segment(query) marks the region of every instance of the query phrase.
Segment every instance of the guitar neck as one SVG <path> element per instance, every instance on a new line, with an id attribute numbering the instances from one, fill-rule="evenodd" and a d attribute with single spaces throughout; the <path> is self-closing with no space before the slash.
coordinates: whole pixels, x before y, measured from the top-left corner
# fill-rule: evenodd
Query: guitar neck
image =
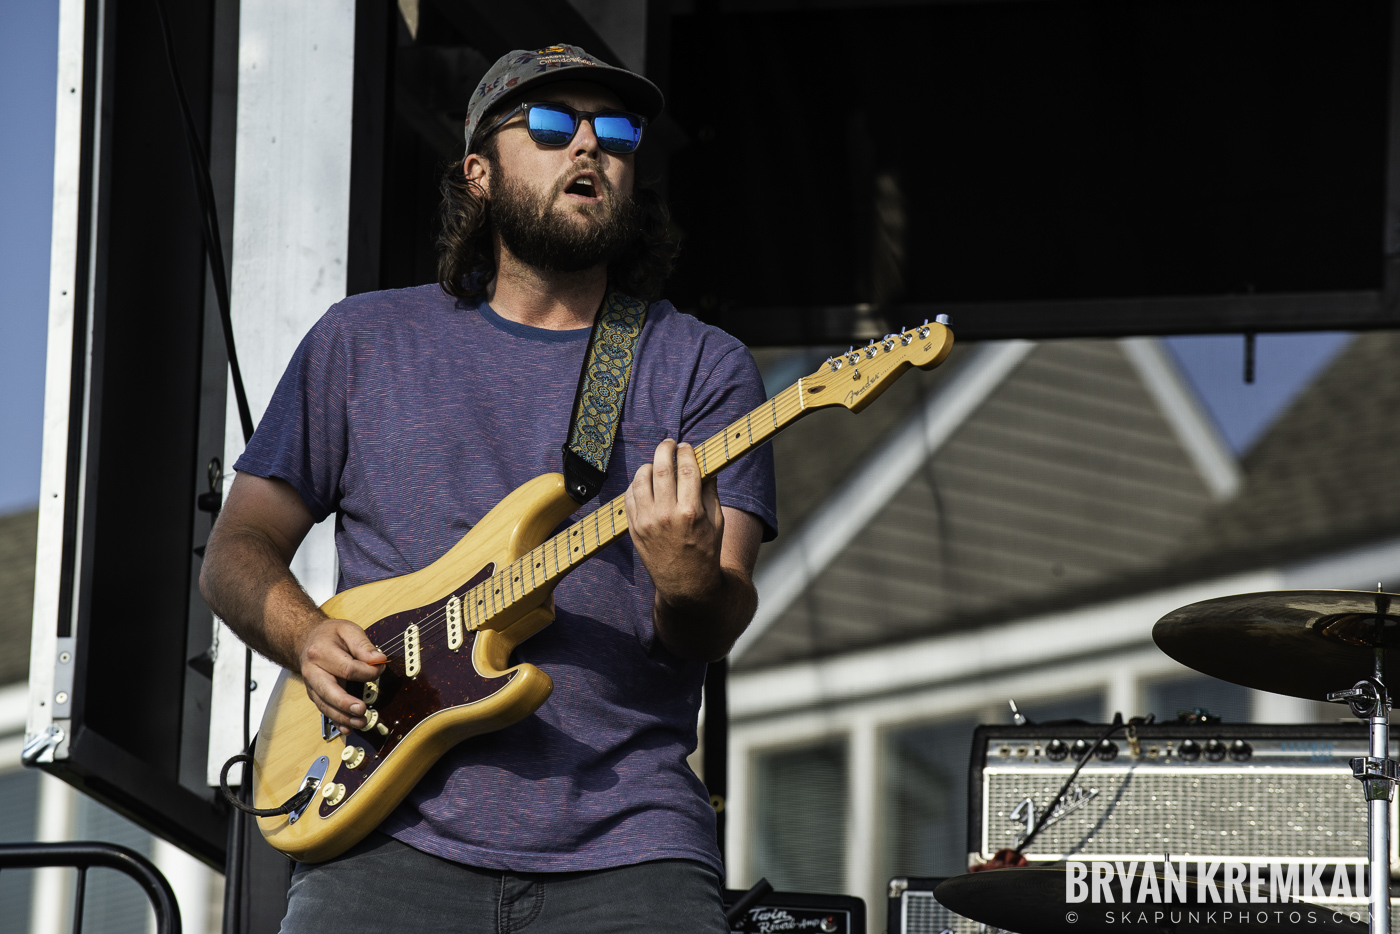
<path id="1" fill-rule="evenodd" d="M 554 536 L 478 585 L 465 598 L 468 628 L 477 629 L 499 613 L 542 589 L 552 587 L 573 569 L 627 532 L 628 526 L 623 497 L 619 496 L 564 531 Z M 703 478 L 716 474 L 754 448 L 762 444 L 809 411 L 803 396 L 803 380 L 793 385 L 696 447 L 696 456 Z"/>

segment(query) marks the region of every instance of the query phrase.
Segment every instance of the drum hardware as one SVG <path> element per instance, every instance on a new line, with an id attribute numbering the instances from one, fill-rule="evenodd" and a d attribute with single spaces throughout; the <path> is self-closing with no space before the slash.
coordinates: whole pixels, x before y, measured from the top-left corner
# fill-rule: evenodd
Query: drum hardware
<path id="1" fill-rule="evenodd" d="M 1302 931 L 1330 934 L 1361 934 L 1366 928 L 1333 910 L 1304 902 L 1265 904 L 1225 904 L 1200 898 L 1195 878 L 1189 871 L 1179 889 L 1184 898 L 1155 902 L 1097 904 L 1087 900 L 1081 904 L 1067 901 L 1067 866 L 1060 864 L 971 873 L 946 879 L 932 890 L 938 904 L 956 914 L 1002 930 L 1043 934 L 1107 934 L 1124 930 L 1170 931 L 1174 934 L 1227 934 L 1238 931 L 1253 934 L 1297 934 Z M 1120 863 L 1110 891 L 1121 893 L 1120 884 L 1139 891 L 1145 880 L 1155 882 L 1155 890 L 1164 893 L 1169 882 L 1179 885 L 1184 879 L 1154 866 L 1151 872 L 1135 867 L 1123 873 Z"/>
<path id="2" fill-rule="evenodd" d="M 1389 756 L 1387 666 L 1400 668 L 1400 661 L 1386 656 L 1385 648 L 1400 621 L 1390 610 L 1395 596 L 1379 588 L 1374 593 L 1351 591 L 1288 591 L 1232 596 L 1194 603 L 1166 615 L 1154 626 L 1153 639 L 1166 654 L 1201 672 L 1252 688 L 1299 697 L 1346 703 L 1354 715 L 1369 724 L 1370 756 L 1351 758 L 1352 775 L 1362 783 L 1368 810 L 1370 932 L 1390 934 L 1389 863 L 1390 811 L 1400 767 Z M 1353 687 L 1338 691 L 1329 686 L 1353 680 Z"/>

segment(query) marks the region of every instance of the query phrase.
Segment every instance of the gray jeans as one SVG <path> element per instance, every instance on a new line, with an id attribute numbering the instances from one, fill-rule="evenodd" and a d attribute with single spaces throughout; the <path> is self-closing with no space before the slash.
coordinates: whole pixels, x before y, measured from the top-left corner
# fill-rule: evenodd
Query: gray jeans
<path id="1" fill-rule="evenodd" d="M 689 860 L 669 859 L 595 871 L 552 873 L 518 873 L 479 869 L 434 857 L 376 832 L 343 855 L 326 863 L 299 866 L 292 877 L 282 934 L 402 934 L 407 931 L 440 934 L 664 934 L 727 934 L 717 877 L 711 868 Z"/>

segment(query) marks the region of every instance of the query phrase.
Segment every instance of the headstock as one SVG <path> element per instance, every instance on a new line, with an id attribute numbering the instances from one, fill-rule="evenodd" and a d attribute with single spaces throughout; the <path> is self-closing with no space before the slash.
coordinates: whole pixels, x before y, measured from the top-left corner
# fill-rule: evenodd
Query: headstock
<path id="1" fill-rule="evenodd" d="M 954 342 L 953 333 L 945 323 L 925 323 L 921 326 L 890 334 L 865 346 L 828 358 L 818 370 L 800 381 L 804 408 L 842 405 L 858 413 L 879 395 L 901 374 L 911 366 L 930 370 L 946 358 Z"/>

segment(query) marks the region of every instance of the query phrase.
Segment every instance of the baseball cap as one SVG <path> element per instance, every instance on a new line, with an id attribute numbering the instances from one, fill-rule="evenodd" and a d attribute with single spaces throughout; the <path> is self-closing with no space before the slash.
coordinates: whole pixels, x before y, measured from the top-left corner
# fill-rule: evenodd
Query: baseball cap
<path id="1" fill-rule="evenodd" d="M 647 79 L 630 71 L 606 64 L 577 46 L 561 44 L 533 51 L 515 50 L 503 56 L 489 69 L 472 95 L 468 106 L 465 136 L 470 154 L 474 136 L 485 114 L 528 89 L 560 81 L 586 81 L 605 86 L 617 94 L 627 108 L 651 120 L 661 114 L 665 100 L 658 87 Z"/>

